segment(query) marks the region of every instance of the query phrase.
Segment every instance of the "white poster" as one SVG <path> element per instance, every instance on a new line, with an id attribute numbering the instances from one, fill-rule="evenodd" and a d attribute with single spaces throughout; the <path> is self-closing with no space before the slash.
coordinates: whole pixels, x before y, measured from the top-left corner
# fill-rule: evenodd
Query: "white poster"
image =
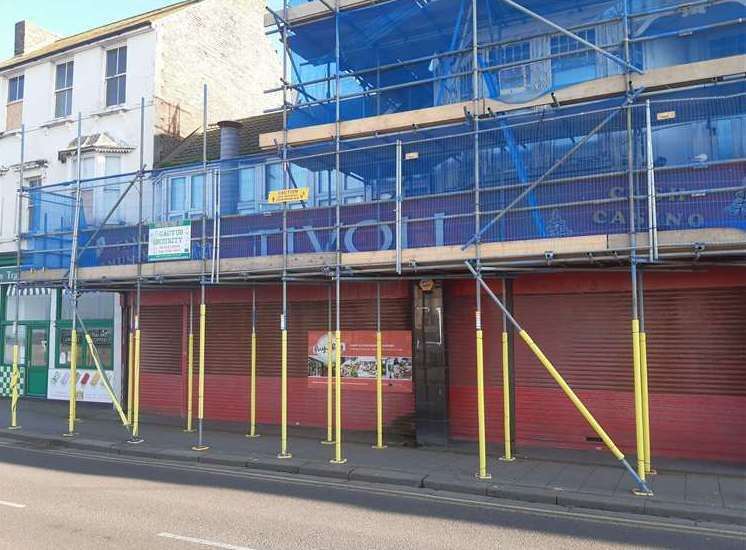
<path id="1" fill-rule="evenodd" d="M 149 229 L 148 248 L 148 261 L 182 260 L 191 258 L 191 221 L 185 221 L 178 225 L 161 226 L 151 225 Z"/>
<path id="2" fill-rule="evenodd" d="M 97 370 L 82 369 L 78 369 L 76 389 L 77 393 L 77 400 L 90 402 L 111 403 L 111 400 L 100 375 Z M 70 384 L 70 369 L 59 369 L 55 368 L 48 371 L 48 384 L 47 397 L 50 399 L 65 400 L 69 400 Z M 118 392 L 117 384 L 115 384 L 114 371 L 105 371 L 105 375 L 117 394 Z"/>

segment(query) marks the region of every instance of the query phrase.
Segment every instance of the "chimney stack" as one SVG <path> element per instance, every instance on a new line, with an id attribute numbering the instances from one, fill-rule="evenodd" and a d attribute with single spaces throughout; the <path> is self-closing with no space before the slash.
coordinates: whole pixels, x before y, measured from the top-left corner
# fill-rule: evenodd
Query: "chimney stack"
<path id="1" fill-rule="evenodd" d="M 217 123 L 220 130 L 220 159 L 225 160 L 235 158 L 239 156 L 239 148 L 240 144 L 239 131 L 241 124 L 234 121 L 222 121 Z"/>
<path id="2" fill-rule="evenodd" d="M 19 56 L 29 52 L 46 46 L 59 39 L 59 36 L 27 20 L 16 22 L 15 27 L 14 56 Z"/>

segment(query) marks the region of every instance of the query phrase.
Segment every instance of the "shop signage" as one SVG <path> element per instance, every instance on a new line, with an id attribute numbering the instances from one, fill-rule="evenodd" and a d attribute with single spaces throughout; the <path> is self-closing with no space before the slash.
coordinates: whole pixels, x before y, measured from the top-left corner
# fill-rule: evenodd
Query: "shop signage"
<path id="1" fill-rule="evenodd" d="M 149 230 L 148 247 L 148 261 L 152 262 L 157 261 L 176 260 L 191 259 L 191 221 L 185 221 L 178 225 L 171 225 L 163 226 L 151 225 Z"/>
<path id="2" fill-rule="evenodd" d="M 309 198 L 309 187 L 301 187 L 299 188 L 293 188 L 271 191 L 268 196 L 268 202 L 271 204 L 275 204 L 302 201 L 307 201 Z"/>
<path id="3" fill-rule="evenodd" d="M 342 361 L 341 373 L 344 387 L 375 391 L 376 367 L 376 331 L 342 331 L 341 351 Z M 412 337 L 410 331 L 394 331 L 382 331 L 382 377 L 385 382 L 386 391 L 401 392 L 412 392 Z M 308 365 L 309 387 L 327 384 L 328 353 L 332 353 L 332 360 L 336 354 L 333 335 L 330 343 L 327 331 L 308 331 Z"/>
<path id="4" fill-rule="evenodd" d="M 15 282 L 17 279 L 17 267 L 9 267 L 0 269 L 0 284 L 7 283 Z"/>
<path id="5" fill-rule="evenodd" d="M 76 391 L 78 400 L 89 402 L 110 403 L 111 400 L 103 382 L 100 373 L 96 370 L 83 369 L 79 368 L 77 371 Z M 47 398 L 57 400 L 68 400 L 70 389 L 70 369 L 53 368 L 48 370 L 48 375 Z M 117 384 L 114 383 L 113 371 L 104 371 L 109 382 L 118 394 Z"/>

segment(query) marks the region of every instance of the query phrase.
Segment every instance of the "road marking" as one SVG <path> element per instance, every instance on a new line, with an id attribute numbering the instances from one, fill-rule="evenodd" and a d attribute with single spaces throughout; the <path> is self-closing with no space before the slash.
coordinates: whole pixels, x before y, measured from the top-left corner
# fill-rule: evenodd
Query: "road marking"
<path id="1" fill-rule="evenodd" d="M 241 546 L 232 545 L 230 544 L 203 539 L 185 536 L 164 532 L 157 535 L 159 537 L 191 543 L 199 545 L 230 550 L 253 550 L 252 548 Z"/>
<path id="2" fill-rule="evenodd" d="M 26 504 L 20 504 L 12 502 L 0 500 L 0 506 L 4 506 L 8 507 L 21 509 L 26 508 Z"/>
<path id="3" fill-rule="evenodd" d="M 211 465 L 207 466 L 163 460 L 87 453 L 72 449 L 36 449 L 22 448 L 25 452 L 71 456 L 85 460 L 127 464 L 181 471 L 197 471 L 217 476 L 242 479 L 252 479 L 268 481 L 282 481 L 290 484 L 333 488 L 350 492 L 361 492 L 373 494 L 404 497 L 417 500 L 436 501 L 473 508 L 488 508 L 556 518 L 560 517 L 596 523 L 633 526 L 680 533 L 684 532 L 720 538 L 735 538 L 739 540 L 744 539 L 744 531 L 735 528 L 729 529 L 724 526 L 712 527 L 677 521 L 668 521 L 663 517 L 636 517 L 613 515 L 592 510 L 576 511 L 556 505 L 544 505 L 516 504 L 434 493 L 426 489 L 407 490 L 358 485 L 348 481 L 330 481 L 305 477 L 298 474 L 288 475 L 248 470 L 244 471 Z"/>

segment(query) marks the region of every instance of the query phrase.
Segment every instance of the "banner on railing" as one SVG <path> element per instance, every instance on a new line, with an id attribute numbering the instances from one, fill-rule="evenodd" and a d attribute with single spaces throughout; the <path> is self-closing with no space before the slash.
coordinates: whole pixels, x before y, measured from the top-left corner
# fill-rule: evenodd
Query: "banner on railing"
<path id="1" fill-rule="evenodd" d="M 149 230 L 148 247 L 148 261 L 152 262 L 157 261 L 191 259 L 191 236 L 192 230 L 190 221 L 184 221 L 178 225 L 169 225 L 165 226 L 151 225 Z"/>

